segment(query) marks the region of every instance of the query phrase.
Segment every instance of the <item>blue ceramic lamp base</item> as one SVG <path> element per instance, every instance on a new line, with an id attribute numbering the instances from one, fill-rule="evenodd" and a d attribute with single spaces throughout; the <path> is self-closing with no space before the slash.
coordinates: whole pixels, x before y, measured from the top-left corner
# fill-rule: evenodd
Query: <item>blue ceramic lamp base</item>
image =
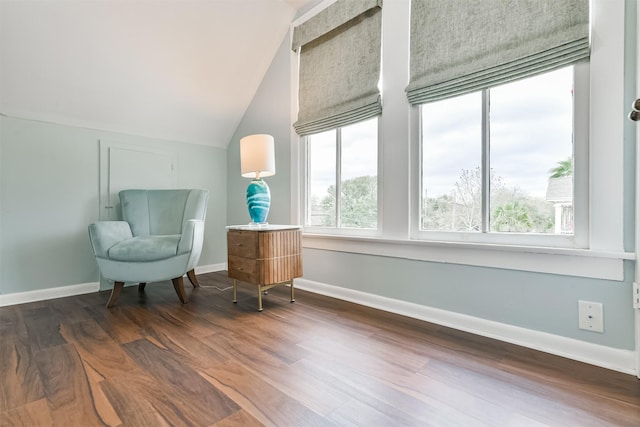
<path id="1" fill-rule="evenodd" d="M 251 181 L 247 188 L 246 199 L 248 209 L 252 224 L 267 224 L 267 217 L 269 213 L 271 197 L 269 188 L 265 181 L 259 178 Z"/>

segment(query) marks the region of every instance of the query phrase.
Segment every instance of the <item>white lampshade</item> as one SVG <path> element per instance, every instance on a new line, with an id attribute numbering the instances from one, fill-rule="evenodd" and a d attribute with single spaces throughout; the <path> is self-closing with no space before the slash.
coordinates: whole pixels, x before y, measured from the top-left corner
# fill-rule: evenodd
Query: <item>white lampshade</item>
<path id="1" fill-rule="evenodd" d="M 265 134 L 256 134 L 244 137 L 240 141 L 241 175 L 247 178 L 254 178 L 265 177 L 275 175 L 275 159 L 274 140 L 273 136 Z"/>

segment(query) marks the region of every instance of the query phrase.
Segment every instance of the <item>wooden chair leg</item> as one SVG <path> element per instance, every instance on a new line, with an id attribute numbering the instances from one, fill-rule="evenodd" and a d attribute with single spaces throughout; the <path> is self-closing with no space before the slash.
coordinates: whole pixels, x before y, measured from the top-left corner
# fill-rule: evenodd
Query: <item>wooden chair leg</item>
<path id="1" fill-rule="evenodd" d="M 145 288 L 146 284 L 147 283 L 139 283 L 138 290 L 139 292 L 143 292 Z"/>
<path id="2" fill-rule="evenodd" d="M 172 282 L 175 290 L 180 300 L 183 304 L 187 303 L 186 291 L 185 293 L 183 278 L 181 275 L 180 277 L 172 279 Z"/>
<path id="3" fill-rule="evenodd" d="M 194 269 L 191 270 L 187 272 L 187 276 L 189 280 L 192 284 L 194 288 L 200 287 L 196 276 L 195 273 Z"/>
<path id="4" fill-rule="evenodd" d="M 116 303 L 119 297 L 121 291 L 124 286 L 124 282 L 120 282 L 116 281 L 112 290 L 112 292 L 108 301 L 106 307 L 109 308 L 113 307 Z"/>

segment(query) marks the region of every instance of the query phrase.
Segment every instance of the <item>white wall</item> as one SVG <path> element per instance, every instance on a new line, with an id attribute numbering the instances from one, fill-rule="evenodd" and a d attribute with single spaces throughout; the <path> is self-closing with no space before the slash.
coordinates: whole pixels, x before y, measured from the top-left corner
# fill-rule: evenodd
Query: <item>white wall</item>
<path id="1" fill-rule="evenodd" d="M 250 223 L 250 219 L 246 205 L 246 189 L 250 180 L 240 176 L 239 142 L 242 137 L 253 134 L 264 133 L 274 136 L 275 143 L 276 175 L 264 179 L 270 187 L 272 197 L 270 210 L 267 221 L 276 224 L 290 224 L 290 214 L 291 196 L 289 188 L 290 174 L 289 102 L 290 98 L 289 77 L 289 39 L 288 34 L 282 42 L 266 74 L 242 120 L 231 140 L 227 150 L 228 182 L 227 219 L 229 225 Z"/>
<path id="2" fill-rule="evenodd" d="M 0 5 L 0 94 L 0 112 L 12 116 L 113 131 L 225 148 L 258 86 L 295 12 L 285 1 L 80 1 L 55 0 L 39 1 L 1 0 Z"/>

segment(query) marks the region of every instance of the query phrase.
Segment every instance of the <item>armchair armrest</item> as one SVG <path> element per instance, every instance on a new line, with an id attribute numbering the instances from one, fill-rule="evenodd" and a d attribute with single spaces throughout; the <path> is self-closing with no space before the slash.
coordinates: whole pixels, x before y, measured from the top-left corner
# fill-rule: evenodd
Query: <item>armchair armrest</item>
<path id="1" fill-rule="evenodd" d="M 92 246 L 96 257 L 108 258 L 107 252 L 112 246 L 121 241 L 133 237 L 133 235 L 129 224 L 125 221 L 100 221 L 95 223 L 90 224 L 88 228 Z"/>
<path id="2" fill-rule="evenodd" d="M 179 242 L 177 252 L 178 254 L 191 252 L 194 248 L 199 252 L 202 248 L 204 233 L 204 221 L 192 219 L 186 222 L 182 231 L 182 236 Z"/>

